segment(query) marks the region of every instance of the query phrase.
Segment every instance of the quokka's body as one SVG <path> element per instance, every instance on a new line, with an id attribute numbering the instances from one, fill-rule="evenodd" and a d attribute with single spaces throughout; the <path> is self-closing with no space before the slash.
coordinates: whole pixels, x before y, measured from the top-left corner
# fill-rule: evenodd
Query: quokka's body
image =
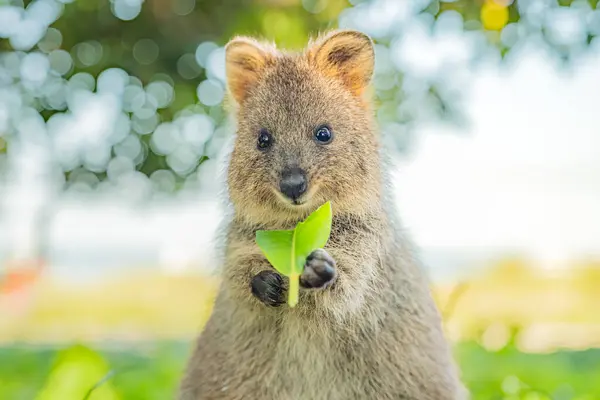
<path id="1" fill-rule="evenodd" d="M 181 384 L 179 400 L 239 399 L 292 400 L 298 399 L 317 400 L 373 399 L 455 400 L 467 398 L 460 382 L 429 287 L 397 219 L 386 176 L 385 161 L 380 153 L 380 143 L 366 91 L 373 71 L 373 47 L 370 38 L 356 31 L 336 31 L 320 37 L 301 53 L 288 53 L 246 38 L 235 38 L 226 47 L 226 64 L 228 83 L 237 122 L 237 134 L 228 167 L 228 192 L 233 214 L 226 228 L 223 279 L 210 320 L 202 332 Z M 314 252 L 307 261 L 301 280 L 300 302 L 294 309 L 285 305 L 287 283 L 269 264 L 254 242 L 257 229 L 289 229 L 329 199 L 333 205 L 332 235 L 324 250 Z"/>

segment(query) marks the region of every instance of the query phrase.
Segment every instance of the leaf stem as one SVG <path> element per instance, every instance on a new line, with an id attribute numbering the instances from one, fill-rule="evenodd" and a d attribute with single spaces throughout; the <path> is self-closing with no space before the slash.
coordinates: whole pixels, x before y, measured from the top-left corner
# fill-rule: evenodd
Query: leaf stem
<path id="1" fill-rule="evenodd" d="M 294 307 L 298 304 L 299 290 L 299 276 L 296 272 L 296 253 L 296 229 L 293 230 L 292 239 L 290 259 L 290 273 L 289 277 L 288 300 L 288 304 L 290 307 Z"/>
<path id="2" fill-rule="evenodd" d="M 291 308 L 296 306 L 298 302 L 299 292 L 299 275 L 294 273 L 294 274 L 290 275 L 289 280 L 288 304 Z"/>

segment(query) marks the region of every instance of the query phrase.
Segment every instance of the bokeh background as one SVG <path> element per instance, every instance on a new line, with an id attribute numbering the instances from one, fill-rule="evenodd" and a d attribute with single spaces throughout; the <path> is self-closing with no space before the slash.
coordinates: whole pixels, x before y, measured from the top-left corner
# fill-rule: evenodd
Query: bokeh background
<path id="1" fill-rule="evenodd" d="M 222 212 L 218 198 L 221 157 L 233 130 L 221 107 L 225 92 L 223 45 L 235 34 L 258 35 L 290 48 L 302 48 L 309 36 L 333 27 L 352 27 L 370 34 L 376 42 L 376 74 L 373 82 L 378 104 L 377 116 L 388 148 L 395 156 L 394 182 L 398 207 L 407 228 L 419 246 L 464 379 L 475 399 L 600 399 L 600 47 L 600 11 L 597 0 L 99 0 L 0 0 L 0 398 L 13 400 L 122 399 L 171 399 L 192 342 L 208 317 L 219 280 L 215 270 L 213 237 Z"/>

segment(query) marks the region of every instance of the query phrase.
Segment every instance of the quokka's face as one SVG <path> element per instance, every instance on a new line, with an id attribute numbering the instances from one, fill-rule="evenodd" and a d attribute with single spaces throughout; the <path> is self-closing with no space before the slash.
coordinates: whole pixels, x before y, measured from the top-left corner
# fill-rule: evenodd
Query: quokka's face
<path id="1" fill-rule="evenodd" d="M 287 54 L 245 38 L 234 39 L 227 46 L 226 66 L 230 94 L 237 107 L 237 137 L 229 168 L 229 191 L 234 204 L 259 217 L 287 214 L 291 218 L 306 214 L 330 199 L 334 206 L 359 195 L 368 188 L 375 172 L 377 140 L 373 130 L 370 112 L 362 97 L 373 70 L 373 47 L 369 38 L 353 30 L 331 33 L 318 41 L 301 54 Z"/>

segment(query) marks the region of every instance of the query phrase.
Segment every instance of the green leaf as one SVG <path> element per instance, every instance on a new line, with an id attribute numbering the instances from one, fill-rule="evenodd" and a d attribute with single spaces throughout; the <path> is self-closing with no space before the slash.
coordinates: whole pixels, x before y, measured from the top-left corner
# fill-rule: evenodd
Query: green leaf
<path id="1" fill-rule="evenodd" d="M 324 247 L 328 240 L 331 232 L 332 216 L 331 203 L 327 202 L 316 210 L 305 220 L 297 225 L 294 230 L 288 230 L 266 231 L 260 230 L 256 232 L 256 243 L 272 266 L 283 275 L 289 277 L 288 302 L 290 307 L 294 307 L 298 302 L 299 286 L 299 278 L 303 271 L 306 258 L 315 250 Z"/>
<path id="2" fill-rule="evenodd" d="M 327 202 L 310 215 L 305 221 L 299 223 L 295 229 L 295 258 L 296 262 L 294 267 L 296 272 L 300 274 L 302 273 L 306 259 L 314 250 L 324 247 L 330 237 L 332 221 L 332 214 L 331 203 Z"/>
<path id="3" fill-rule="evenodd" d="M 289 276 L 292 272 L 291 260 L 290 255 L 292 250 L 293 236 L 293 230 L 288 230 L 266 231 L 260 230 L 256 232 L 256 242 L 269 262 L 277 271 L 286 276 Z"/>
<path id="4" fill-rule="evenodd" d="M 74 345 L 62 351 L 58 356 L 55 365 L 48 378 L 43 388 L 36 396 L 35 400 L 75 399 L 74 400 L 82 399 L 89 395 L 89 400 L 118 400 L 119 396 L 110 382 L 104 382 L 109 373 L 109 365 L 102 355 L 87 347 L 80 345 Z M 102 381 L 102 385 L 97 386 L 90 394 L 90 388 Z"/>

